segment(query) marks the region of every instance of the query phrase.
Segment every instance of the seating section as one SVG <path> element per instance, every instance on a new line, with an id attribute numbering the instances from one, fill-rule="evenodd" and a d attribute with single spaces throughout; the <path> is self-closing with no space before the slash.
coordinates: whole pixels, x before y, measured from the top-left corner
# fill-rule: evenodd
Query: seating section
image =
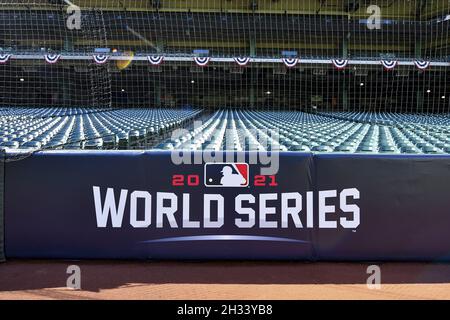
<path id="1" fill-rule="evenodd" d="M 370 125 L 371 135 L 364 138 L 357 151 L 367 152 L 367 145 L 372 145 L 376 151 L 381 152 L 418 153 L 432 154 L 437 153 L 450 153 L 450 114 L 415 114 L 360 112 L 337 112 L 335 113 L 322 113 L 322 115 L 336 119 L 360 123 Z M 378 142 L 378 149 L 374 143 L 374 135 L 377 131 L 381 133 Z"/>
<path id="2" fill-rule="evenodd" d="M 187 109 L 126 109 L 106 111 L 97 110 L 83 111 L 76 108 L 69 110 L 34 109 L 35 111 L 28 109 L 19 109 L 16 115 L 8 109 L 8 114 L 0 114 L 0 147 L 15 149 L 34 149 L 47 148 L 56 149 L 60 148 L 69 149 L 78 149 L 129 148 L 133 142 L 152 137 L 183 123 L 201 112 L 201 110 Z"/>
<path id="3" fill-rule="evenodd" d="M 84 114 L 100 112 L 110 110 L 110 108 L 91 108 L 85 107 L 81 108 L 58 107 L 52 108 L 42 108 L 20 107 L 9 107 L 11 108 L 4 107 L 0 107 L 0 116 L 6 116 L 10 115 L 21 116 L 27 116 L 44 118 L 51 117 L 58 117 L 76 115 L 80 115 Z"/>
<path id="4" fill-rule="evenodd" d="M 388 125 L 399 125 L 409 123 L 438 126 L 448 126 L 450 123 L 450 114 L 408 114 L 402 113 L 382 112 L 378 113 L 372 112 L 354 112 L 326 112 L 320 113 L 323 115 L 345 120 L 367 123 L 374 123 Z"/>
<path id="5" fill-rule="evenodd" d="M 226 150 L 233 150 L 237 151 L 248 150 L 264 150 L 269 147 L 287 149 L 279 145 L 276 140 L 272 138 L 269 131 L 263 129 L 259 122 L 252 122 L 251 114 L 241 111 L 235 111 L 221 110 L 216 112 L 208 119 L 197 126 L 195 126 L 189 130 L 183 130 L 178 134 L 156 147 L 168 150 L 174 149 L 195 150 L 209 150 L 213 151 Z"/>
<path id="6" fill-rule="evenodd" d="M 446 114 L 427 115 L 416 114 L 354 112 L 339 112 L 314 114 L 296 111 L 260 111 L 240 109 L 221 109 L 210 114 L 197 109 L 115 109 L 117 110 L 78 108 L 0 108 L 0 147 L 11 149 L 114 149 L 145 148 L 219 151 L 224 150 L 242 151 L 247 150 L 366 153 L 450 154 L 450 117 Z M 196 118 L 200 118 L 202 122 L 192 121 Z"/>
<path id="7" fill-rule="evenodd" d="M 392 125 L 360 122 L 376 118 L 357 114 L 314 114 L 299 112 L 246 111 L 240 110 L 226 111 L 222 110 L 217 112 L 207 121 L 199 127 L 186 131 L 183 135 L 174 137 L 157 146 L 162 149 L 213 150 L 266 150 L 363 153 L 392 153 L 429 154 L 450 153 L 450 128 L 445 124 L 447 120 L 445 116 L 430 116 L 429 120 L 425 115 L 383 115 L 379 118 L 391 122 Z"/>

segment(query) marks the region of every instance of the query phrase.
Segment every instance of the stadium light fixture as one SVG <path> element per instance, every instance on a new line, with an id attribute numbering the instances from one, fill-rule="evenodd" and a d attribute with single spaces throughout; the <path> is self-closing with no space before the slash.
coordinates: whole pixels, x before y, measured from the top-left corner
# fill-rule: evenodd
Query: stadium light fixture
<path id="1" fill-rule="evenodd" d="M 425 92 L 430 93 L 432 91 L 429 89 Z"/>
<path id="2" fill-rule="evenodd" d="M 444 95 L 440 98 L 445 99 L 447 97 Z"/>
<path id="3" fill-rule="evenodd" d="M 125 89 L 121 89 L 121 92 L 125 92 Z"/>
<path id="4" fill-rule="evenodd" d="M 360 86 L 363 87 L 364 85 L 363 81 L 362 83 L 361 81 Z"/>
<path id="5" fill-rule="evenodd" d="M 271 95 L 273 93 L 271 91 L 267 91 L 266 93 L 267 95 Z"/>
<path id="6" fill-rule="evenodd" d="M 18 79 L 21 81 L 19 82 L 24 82 L 26 80 L 23 78 Z"/>
<path id="7" fill-rule="evenodd" d="M 191 80 L 191 83 L 194 84 L 195 84 L 195 80 Z"/>

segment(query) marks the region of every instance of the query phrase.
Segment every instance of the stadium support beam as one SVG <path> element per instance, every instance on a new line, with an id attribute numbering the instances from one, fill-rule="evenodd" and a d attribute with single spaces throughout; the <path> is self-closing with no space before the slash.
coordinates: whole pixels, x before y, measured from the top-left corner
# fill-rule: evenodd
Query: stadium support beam
<path id="1" fill-rule="evenodd" d="M 251 83 L 250 92 L 250 106 L 251 108 L 255 107 L 256 103 L 256 99 L 255 80 L 255 71 L 252 67 L 250 70 Z M 252 35 L 250 39 L 250 57 L 256 57 L 257 54 L 256 49 L 256 39 L 255 35 Z"/>
<path id="2" fill-rule="evenodd" d="M 73 38 L 68 35 L 66 35 L 64 39 L 64 50 L 67 52 L 73 52 L 74 50 L 74 45 Z"/>
<path id="3" fill-rule="evenodd" d="M 57 85 L 61 87 L 62 97 L 58 97 L 59 101 L 59 103 L 65 104 L 69 102 L 70 100 L 70 81 L 59 81 Z M 74 42 L 73 38 L 69 35 L 66 35 L 64 39 L 64 50 L 67 52 L 73 52 L 74 50 Z"/>
<path id="4" fill-rule="evenodd" d="M 340 44 L 339 53 L 342 58 L 345 59 L 348 57 L 348 44 L 350 37 L 350 32 L 343 37 L 343 38 Z M 341 86 L 340 87 L 340 93 L 342 106 L 344 110 L 347 110 L 348 106 L 348 98 L 347 81 L 344 81 L 343 85 Z"/>
<path id="5" fill-rule="evenodd" d="M 415 57 L 417 58 L 421 58 L 422 56 L 422 43 L 420 39 L 417 39 L 415 42 L 414 49 L 415 53 Z"/>
<path id="6" fill-rule="evenodd" d="M 348 94 L 346 86 L 346 81 L 344 85 L 344 86 L 341 87 L 341 99 L 343 110 L 347 110 L 348 108 Z"/>
<path id="7" fill-rule="evenodd" d="M 342 40 L 339 47 L 340 54 L 342 58 L 347 58 L 348 54 L 348 49 L 349 45 L 348 44 L 350 37 L 350 33 L 348 33 Z"/>
<path id="8" fill-rule="evenodd" d="M 256 57 L 257 54 L 256 49 L 256 40 L 253 36 L 250 40 L 250 57 Z"/>
<path id="9" fill-rule="evenodd" d="M 155 106 L 160 107 L 161 107 L 161 89 L 159 81 L 155 81 L 154 84 L 154 100 Z"/>
<path id="10" fill-rule="evenodd" d="M 251 74 L 251 82 L 252 84 L 250 88 L 250 107 L 253 108 L 255 107 L 256 103 L 256 95 L 254 83 L 254 70 L 253 68 L 250 70 Z"/>
<path id="11" fill-rule="evenodd" d="M 158 53 L 160 53 L 164 52 L 164 49 L 165 45 L 163 41 L 161 40 L 157 40 L 156 43 L 156 48 Z"/>
<path id="12" fill-rule="evenodd" d="M 55 103 L 59 103 L 63 105 L 70 103 L 70 81 L 58 81 L 59 92 L 61 92 L 62 96 L 59 96 L 59 94 L 57 94 L 57 102 Z"/>
<path id="13" fill-rule="evenodd" d="M 417 90 L 416 93 L 416 110 L 420 110 L 420 112 L 423 112 L 424 100 L 424 94 L 423 90 Z M 422 42 L 420 38 L 414 42 L 414 47 L 415 57 L 419 59 L 422 58 Z"/>
<path id="14" fill-rule="evenodd" d="M 423 90 L 417 90 L 416 93 L 416 108 L 417 112 L 424 112 L 423 108 L 424 104 L 424 95 Z"/>

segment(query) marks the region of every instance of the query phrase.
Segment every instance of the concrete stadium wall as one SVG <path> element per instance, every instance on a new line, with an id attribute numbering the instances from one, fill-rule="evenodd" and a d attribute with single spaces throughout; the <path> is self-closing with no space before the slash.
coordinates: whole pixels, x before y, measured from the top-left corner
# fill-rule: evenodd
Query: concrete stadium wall
<path id="1" fill-rule="evenodd" d="M 204 164 L 173 164 L 170 153 L 163 152 L 40 152 L 20 161 L 7 162 L 5 166 L 5 249 L 7 258 L 128 259 L 251 259 L 328 260 L 427 260 L 450 261 L 450 156 L 356 155 L 295 153 L 281 153 L 279 159 L 279 172 L 271 177 L 261 177 L 262 164 L 249 164 L 247 187 L 206 187 L 205 183 L 217 184 L 219 165 L 206 169 Z M 246 153 L 246 162 L 252 162 L 254 154 Z M 192 155 L 201 161 L 201 152 Z M 108 212 L 105 203 L 110 205 Z"/>

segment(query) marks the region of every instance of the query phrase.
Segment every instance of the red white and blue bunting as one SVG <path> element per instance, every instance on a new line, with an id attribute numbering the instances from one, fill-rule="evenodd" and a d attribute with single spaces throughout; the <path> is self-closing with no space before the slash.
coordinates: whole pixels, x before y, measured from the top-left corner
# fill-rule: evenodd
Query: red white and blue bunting
<path id="1" fill-rule="evenodd" d="M 44 57 L 45 61 L 50 64 L 54 64 L 58 62 L 61 56 L 60 54 L 46 54 Z"/>
<path id="2" fill-rule="evenodd" d="M 395 68 L 397 66 L 398 62 L 394 60 L 381 60 L 381 64 L 382 64 L 385 70 L 391 70 Z"/>
<path id="3" fill-rule="evenodd" d="M 250 58 L 246 57 L 235 57 L 234 60 L 236 63 L 237 64 L 242 67 L 246 66 L 250 61 Z"/>
<path id="4" fill-rule="evenodd" d="M 108 61 L 109 57 L 110 56 L 104 55 L 93 55 L 93 60 L 94 58 L 95 63 L 100 64 L 104 64 Z"/>
<path id="5" fill-rule="evenodd" d="M 164 60 L 164 56 L 147 56 L 147 60 L 151 63 L 149 64 L 156 66 L 161 64 Z"/>
<path id="6" fill-rule="evenodd" d="M 11 56 L 11 54 L 0 54 L 0 64 L 4 64 L 8 62 Z"/>
<path id="7" fill-rule="evenodd" d="M 414 63 L 418 69 L 422 70 L 426 70 L 430 65 L 430 62 L 429 61 L 415 60 Z"/>
<path id="8" fill-rule="evenodd" d="M 210 60 L 210 58 L 208 57 L 194 57 L 194 60 L 195 62 L 198 66 L 203 67 L 207 66 Z"/>
<path id="9" fill-rule="evenodd" d="M 349 61 L 348 60 L 340 59 L 334 59 L 333 58 L 332 63 L 336 69 L 342 70 L 343 69 L 347 66 Z"/>
<path id="10" fill-rule="evenodd" d="M 293 68 L 299 63 L 299 59 L 297 58 L 282 58 L 283 63 L 289 68 Z"/>
<path id="11" fill-rule="evenodd" d="M 326 64 L 331 62 L 336 69 L 344 69 L 348 64 L 357 65 L 380 65 L 389 70 L 395 68 L 400 65 L 405 66 L 415 66 L 421 70 L 433 67 L 450 67 L 450 61 L 440 61 L 408 60 L 381 60 L 375 61 L 370 59 L 366 60 L 326 59 L 273 58 L 259 58 L 255 57 L 251 58 L 245 57 L 217 57 L 213 58 L 205 57 L 193 57 L 189 55 L 184 56 L 144 55 L 132 57 L 135 61 L 148 61 L 152 64 L 156 65 L 167 62 L 184 62 L 193 60 L 198 66 L 205 66 L 212 62 L 229 63 L 233 63 L 244 66 L 250 63 L 266 63 L 271 64 L 275 63 L 284 64 L 288 67 L 293 67 L 300 63 L 308 64 Z M 60 55 L 52 53 L 47 55 L 18 53 L 12 54 L 4 53 L 0 51 L 0 64 L 5 63 L 12 59 L 17 60 L 41 60 L 43 56 L 48 63 L 54 63 L 60 59 L 71 61 L 82 60 L 93 58 L 96 63 L 103 64 L 110 60 L 120 61 L 125 60 L 129 60 L 131 56 L 124 56 L 95 53 L 89 56 L 83 55 Z"/>

